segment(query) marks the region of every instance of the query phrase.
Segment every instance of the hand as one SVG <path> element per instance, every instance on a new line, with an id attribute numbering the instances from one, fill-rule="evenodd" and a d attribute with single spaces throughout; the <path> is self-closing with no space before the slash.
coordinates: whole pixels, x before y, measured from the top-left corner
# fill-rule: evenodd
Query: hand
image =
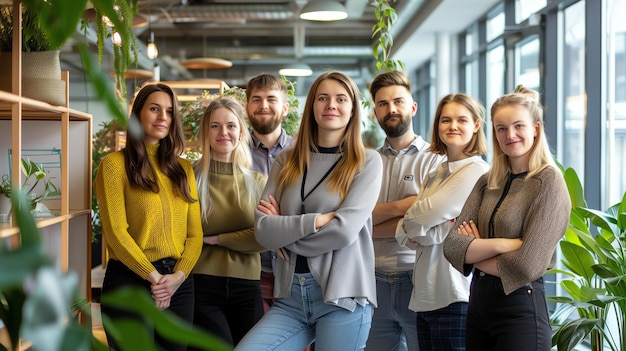
<path id="1" fill-rule="evenodd" d="M 203 237 L 203 241 L 204 243 L 210 245 L 219 245 L 219 235 L 211 235 Z"/>
<path id="2" fill-rule="evenodd" d="M 258 206 L 257 207 L 258 210 L 266 214 L 267 215 L 280 215 L 280 208 L 277 202 L 273 196 L 269 194 L 269 199 L 270 201 L 268 202 L 264 200 L 260 200 L 260 202 Z"/>
<path id="3" fill-rule="evenodd" d="M 168 308 L 170 305 L 171 299 L 168 299 L 160 301 L 155 301 L 155 303 L 156 307 L 160 310 L 164 310 Z"/>
<path id="4" fill-rule="evenodd" d="M 480 234 L 473 220 L 469 220 L 471 221 L 469 223 L 465 222 L 462 223 L 457 230 L 458 234 L 465 235 L 474 238 L 481 238 Z"/>
<path id="5" fill-rule="evenodd" d="M 177 271 L 171 274 L 164 274 L 161 278 L 157 284 L 152 284 L 151 287 L 152 298 L 157 302 L 157 305 L 162 304 L 167 304 L 169 307 L 169 301 L 174 294 L 180 286 L 185 280 L 185 274 L 181 271 Z"/>
<path id="6" fill-rule="evenodd" d="M 330 213 L 326 213 L 318 215 L 315 219 L 315 226 L 316 230 L 318 230 L 322 227 L 330 222 L 334 217 L 335 212 L 328 212 Z"/>
<path id="7" fill-rule="evenodd" d="M 287 254 L 283 248 L 279 248 L 275 251 L 277 255 L 277 256 L 282 259 L 285 260 L 288 258 Z"/>

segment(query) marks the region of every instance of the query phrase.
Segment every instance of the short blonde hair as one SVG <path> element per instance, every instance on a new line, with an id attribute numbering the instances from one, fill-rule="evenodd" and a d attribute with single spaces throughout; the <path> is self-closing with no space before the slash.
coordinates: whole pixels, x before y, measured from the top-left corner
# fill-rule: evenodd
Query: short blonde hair
<path id="1" fill-rule="evenodd" d="M 439 103 L 436 110 L 433 126 L 432 139 L 430 149 L 433 153 L 447 155 L 447 145 L 441 139 L 439 135 L 439 124 L 442 112 L 446 104 L 451 103 L 457 103 L 468 109 L 472 117 L 473 122 L 478 123 L 479 128 L 463 151 L 467 156 L 484 155 L 488 153 L 486 138 L 484 134 L 485 112 L 483 105 L 466 94 L 459 93 L 457 94 L 450 94 L 442 98 Z"/>

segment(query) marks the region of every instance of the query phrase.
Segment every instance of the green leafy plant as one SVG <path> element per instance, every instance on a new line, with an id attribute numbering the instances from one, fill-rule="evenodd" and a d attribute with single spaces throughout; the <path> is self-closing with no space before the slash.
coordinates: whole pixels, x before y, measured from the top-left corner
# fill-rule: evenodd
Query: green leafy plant
<path id="1" fill-rule="evenodd" d="M 12 188 L 10 177 L 6 174 L 5 173 L 0 181 L 0 195 L 2 195 L 9 198 L 11 197 L 11 186 Z"/>
<path id="2" fill-rule="evenodd" d="M 80 309 L 84 313 L 90 313 L 89 305 L 79 301 L 76 290 L 78 279 L 74 272 L 62 273 L 53 266 L 44 249 L 41 238 L 33 218 L 30 213 L 26 196 L 18 189 L 13 189 L 14 196 L 12 200 L 16 221 L 19 228 L 21 245 L 17 248 L 8 248 L 5 240 L 0 240 L 0 265 L 3 269 L 0 279 L 0 318 L 9 335 L 10 349 L 17 351 L 21 338 L 32 342 L 33 349 L 50 351 L 81 350 L 91 350 L 104 351 L 109 349 L 95 338 L 89 325 L 81 325 L 75 316 Z M 225 351 L 230 349 L 216 338 L 184 322 L 170 312 L 158 310 L 149 296 L 143 292 L 132 288 L 127 288 L 102 296 L 102 300 L 121 308 L 142 315 L 165 337 L 173 341 L 184 342 L 204 350 Z M 152 339 L 148 336 L 143 325 L 138 322 L 128 321 L 111 321 L 104 315 L 102 320 L 108 328 L 115 331 L 113 336 L 123 350 L 158 350 Z M 8 351 L 6 347 L 0 344 L 0 351 Z"/>
<path id="3" fill-rule="evenodd" d="M 37 21 L 36 12 L 25 10 L 22 16 L 23 37 L 22 44 L 22 51 L 40 51 L 57 50 L 62 46 L 57 43 L 53 44 L 49 39 L 48 35 L 42 30 Z M 10 52 L 12 49 L 13 35 L 13 12 L 11 6 L 2 6 L 0 9 L 0 52 Z"/>
<path id="4" fill-rule="evenodd" d="M 44 166 L 29 159 L 21 159 L 21 163 L 20 167 L 24 177 L 22 184 L 22 189 L 26 189 L 25 192 L 31 203 L 31 208 L 34 208 L 37 203 L 45 201 L 48 197 L 60 195 L 60 191 L 56 185 L 52 182 L 52 178 L 49 178 Z M 4 193 L 7 197 L 11 197 L 11 184 L 10 177 L 6 174 L 2 176 L 2 183 L 0 183 L 0 193 Z M 43 182 L 44 187 L 42 192 L 38 194 L 34 192 L 37 186 Z"/>
<path id="5" fill-rule="evenodd" d="M 47 197 L 60 195 L 60 192 L 58 188 L 49 177 L 43 165 L 27 159 L 21 159 L 21 169 L 25 177 L 21 188 L 28 188 L 25 193 L 30 200 L 33 206 L 39 202 L 43 202 Z M 35 194 L 34 191 L 40 182 L 43 182 L 44 188 L 41 194 Z"/>
<path id="6" fill-rule="evenodd" d="M 124 125 L 126 118 L 126 96 L 125 73 L 130 66 L 137 61 L 138 51 L 138 43 L 132 27 L 134 17 L 138 9 L 136 0 L 22 0 L 21 3 L 26 12 L 37 13 L 36 20 L 42 32 L 46 34 L 50 43 L 54 47 L 61 47 L 76 33 L 76 29 L 81 21 L 88 4 L 96 11 L 95 21 L 97 36 L 98 60 L 94 59 L 90 53 L 87 42 L 76 41 L 74 45 L 81 56 L 87 77 L 93 85 L 97 94 L 120 124 Z M 101 69 L 103 54 L 105 45 L 112 45 L 108 39 L 113 31 L 119 34 L 123 45 L 113 47 L 115 82 L 113 90 L 106 70 Z M 109 23 L 108 28 L 102 27 L 104 23 Z M 61 21 L 58 14 L 63 14 Z M 86 30 L 86 23 L 81 27 Z"/>
<path id="7" fill-rule="evenodd" d="M 626 198 L 626 192 L 620 202 L 603 211 L 587 208 L 581 183 L 575 171 L 569 167 L 564 173 L 572 203 L 572 208 L 569 227 L 560 244 L 564 269 L 553 269 L 549 273 L 561 273 L 565 279 L 560 280 L 560 285 L 567 295 L 549 297 L 549 301 L 558 302 L 558 307 L 552 315 L 553 335 L 552 343 L 559 350 L 572 350 L 585 339 L 589 342 L 593 351 L 603 351 L 606 344 L 613 351 L 626 350 Z"/>
<path id="8" fill-rule="evenodd" d="M 391 60 L 391 50 L 393 46 L 393 38 L 391 34 L 391 29 L 397 18 L 397 14 L 395 10 L 391 5 L 390 0 L 375 0 L 375 14 L 377 21 L 372 28 L 372 38 L 378 36 L 378 39 L 375 43 L 372 49 L 373 56 L 377 60 L 376 64 L 376 68 L 379 72 L 384 71 L 404 70 L 406 65 L 401 61 Z M 391 0 L 394 2 L 397 0 Z"/>

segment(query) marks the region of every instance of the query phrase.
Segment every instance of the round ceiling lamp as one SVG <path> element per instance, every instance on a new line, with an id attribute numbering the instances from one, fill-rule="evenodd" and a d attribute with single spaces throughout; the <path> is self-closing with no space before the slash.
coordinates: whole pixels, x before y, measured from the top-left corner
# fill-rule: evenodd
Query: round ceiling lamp
<path id="1" fill-rule="evenodd" d="M 314 21 L 333 21 L 342 20 L 348 17 L 347 10 L 344 5 L 337 1 L 313 0 L 309 0 L 302 8 L 300 12 L 300 19 Z"/>
<path id="2" fill-rule="evenodd" d="M 300 77 L 311 76 L 313 72 L 310 66 L 304 63 L 295 63 L 287 66 L 279 70 L 279 74 L 285 76 L 295 76 Z"/>
<path id="3" fill-rule="evenodd" d="M 184 60 L 179 63 L 180 65 L 189 69 L 221 69 L 228 68 L 232 67 L 232 62 L 223 59 L 206 57 L 196 58 Z"/>
<path id="4" fill-rule="evenodd" d="M 150 79 L 154 77 L 154 72 L 152 71 L 147 70 L 143 69 L 128 69 L 125 73 L 125 78 L 128 79 Z M 115 72 L 110 72 L 110 75 L 113 76 L 115 75 Z"/>
<path id="5" fill-rule="evenodd" d="M 144 26 L 148 24 L 148 19 L 145 15 L 138 13 L 134 16 L 132 26 L 134 28 L 139 28 Z M 83 18 L 88 21 L 91 22 L 95 22 L 96 16 L 96 10 L 93 8 L 87 8 L 83 13 Z"/>

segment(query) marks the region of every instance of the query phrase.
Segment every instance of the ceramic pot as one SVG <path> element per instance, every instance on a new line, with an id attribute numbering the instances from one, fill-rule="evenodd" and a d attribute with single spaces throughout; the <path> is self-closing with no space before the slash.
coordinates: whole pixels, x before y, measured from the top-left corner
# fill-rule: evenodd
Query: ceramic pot
<path id="1" fill-rule="evenodd" d="M 22 52 L 22 96 L 49 103 L 53 105 L 59 105 L 64 106 L 66 103 L 66 84 L 61 78 L 61 72 L 59 54 L 59 50 L 52 51 L 32 52 Z M 0 77 L 11 77 L 12 69 L 12 56 L 10 52 L 2 52 L 0 55 Z M 11 79 L 2 79 L 0 82 L 0 90 L 12 92 Z"/>

